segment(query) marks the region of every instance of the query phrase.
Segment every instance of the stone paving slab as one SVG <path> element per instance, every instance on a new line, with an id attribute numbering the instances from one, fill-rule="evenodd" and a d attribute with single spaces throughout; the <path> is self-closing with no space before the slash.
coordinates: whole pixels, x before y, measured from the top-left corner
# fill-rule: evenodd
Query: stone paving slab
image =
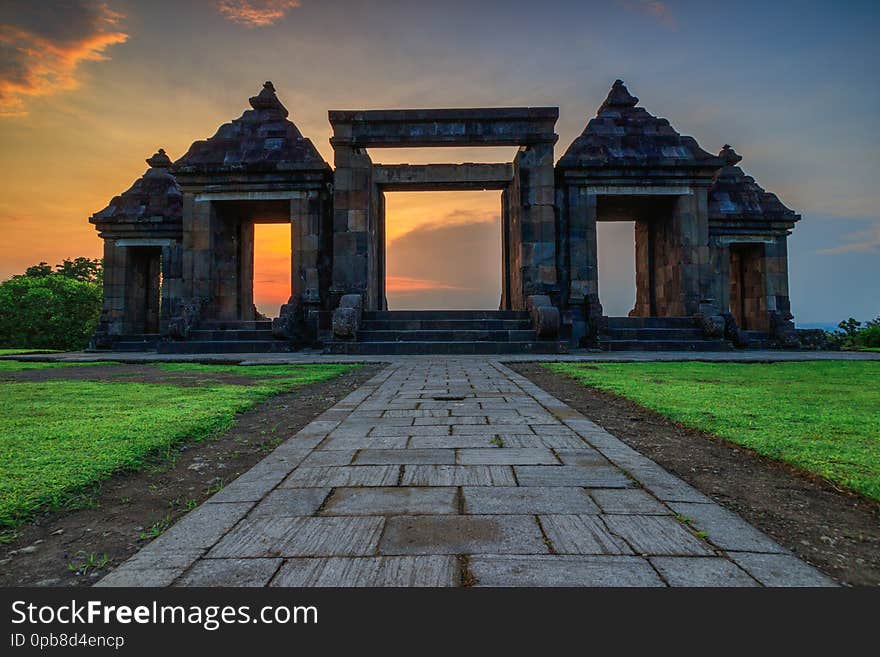
<path id="1" fill-rule="evenodd" d="M 456 456 L 455 451 L 451 449 L 417 449 L 364 449 L 359 451 L 355 461 L 357 465 L 367 465 L 388 464 L 405 465 L 428 464 L 434 465 L 439 464 L 451 465 L 455 464 Z"/>
<path id="2" fill-rule="evenodd" d="M 438 515 L 458 513 L 458 489 L 454 487 L 400 487 L 383 488 L 336 488 L 320 512 L 320 515 L 349 516 L 369 516 L 416 515 L 425 514 Z"/>
<path id="3" fill-rule="evenodd" d="M 225 536 L 206 556 L 213 558 L 224 558 L 366 555 L 374 553 L 384 522 L 382 518 L 372 517 L 271 517 L 251 519 L 247 521 Z"/>
<path id="4" fill-rule="evenodd" d="M 742 520 L 574 410 L 492 358 L 401 358 L 334 406 L 99 582 L 100 586 L 454 586 L 475 583 L 480 586 L 822 586 L 834 583 Z"/>
<path id="5" fill-rule="evenodd" d="M 382 557 L 292 559 L 286 562 L 270 586 L 289 587 L 442 587 L 456 586 L 460 581 L 455 558 L 448 556 L 388 556 Z"/>
<path id="6" fill-rule="evenodd" d="M 646 515 L 609 515 L 602 518 L 604 522 L 611 532 L 625 540 L 638 554 L 649 555 L 690 555 L 713 554 L 708 546 L 691 533 L 673 517 Z"/>
<path id="7" fill-rule="evenodd" d="M 610 465 L 604 466 L 515 466 L 514 470 L 519 484 L 523 486 L 579 486 L 595 488 L 624 488 L 632 486 L 633 482 L 619 469 Z"/>
<path id="8" fill-rule="evenodd" d="M 242 587 L 262 587 L 267 585 L 282 563 L 282 558 L 257 558 L 255 559 L 204 559 L 195 564 L 192 569 L 176 582 L 174 586 L 190 586 L 213 587 L 227 586 Z"/>
<path id="9" fill-rule="evenodd" d="M 754 587 L 759 585 L 756 580 L 735 564 L 721 557 L 678 557 L 652 557 L 648 559 L 670 586 L 681 587 L 709 586 L 714 587 Z"/>
<path id="10" fill-rule="evenodd" d="M 492 553 L 541 554 L 549 551 L 535 518 L 531 516 L 515 516 L 487 515 L 483 516 L 437 516 L 395 517 L 389 518 L 379 549 L 382 554 L 459 554 Z"/>
<path id="11" fill-rule="evenodd" d="M 466 487 L 462 488 L 465 514 L 599 514 L 599 509 L 583 488 L 573 487 Z"/>
<path id="12" fill-rule="evenodd" d="M 517 484 L 510 466 L 487 465 L 421 466 L 406 466 L 400 484 L 406 486 L 513 486 Z"/>
<path id="13" fill-rule="evenodd" d="M 631 556 L 571 556 L 563 555 L 541 556 L 481 556 L 470 557 L 469 569 L 478 587 L 509 587 L 516 586 L 539 587 L 547 586 L 556 587 L 659 587 L 665 585 L 647 560 Z"/>
<path id="14" fill-rule="evenodd" d="M 539 519 L 545 534 L 552 545 L 554 552 L 560 554 L 579 554 L 584 555 L 607 554 L 633 554 L 633 550 L 629 547 L 625 541 L 612 534 L 601 518 L 595 515 L 541 515 Z"/>
<path id="15" fill-rule="evenodd" d="M 482 449 L 464 449 L 458 450 L 458 462 L 463 465 L 475 465 L 479 464 L 496 465 L 558 465 L 561 460 L 548 448 L 507 448 L 503 449 L 493 448 L 484 448 Z"/>

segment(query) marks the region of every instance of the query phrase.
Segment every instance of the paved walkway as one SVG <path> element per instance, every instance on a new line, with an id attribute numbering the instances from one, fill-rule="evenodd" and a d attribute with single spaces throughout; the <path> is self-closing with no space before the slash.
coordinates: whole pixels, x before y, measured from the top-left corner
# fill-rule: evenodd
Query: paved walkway
<path id="1" fill-rule="evenodd" d="M 259 463 L 99 582 L 104 586 L 228 585 L 281 586 L 575 586 L 826 585 L 832 582 L 739 518 L 516 373 L 493 360 L 434 358 L 397 361 L 312 422 Z"/>

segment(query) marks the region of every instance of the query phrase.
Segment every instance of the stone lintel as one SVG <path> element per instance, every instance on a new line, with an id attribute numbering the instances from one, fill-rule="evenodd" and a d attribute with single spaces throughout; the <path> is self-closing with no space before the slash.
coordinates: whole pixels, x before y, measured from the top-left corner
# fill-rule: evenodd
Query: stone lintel
<path id="1" fill-rule="evenodd" d="M 647 185 L 643 186 L 633 185 L 628 186 L 588 185 L 583 187 L 584 192 L 598 196 L 605 195 L 648 196 L 681 196 L 685 195 L 689 196 L 695 193 L 692 187 L 688 186 L 659 186 Z"/>
<path id="2" fill-rule="evenodd" d="M 470 189 L 504 189 L 509 185 L 513 177 L 513 166 L 509 163 L 466 163 L 462 164 L 443 164 L 413 165 L 407 164 L 391 165 L 373 164 L 373 181 L 387 191 L 440 191 Z"/>
<path id="3" fill-rule="evenodd" d="M 270 191 L 238 191 L 230 192 L 208 191 L 199 192 L 194 195 L 195 202 L 216 201 L 251 201 L 274 200 L 286 200 L 301 199 L 303 191 L 292 191 L 272 190 Z"/>
<path id="4" fill-rule="evenodd" d="M 557 107 L 513 108 L 429 109 L 389 110 L 332 110 L 327 114 L 335 132 L 330 141 L 333 146 L 372 147 L 382 148 L 473 145 L 478 146 L 513 146 L 546 143 L 554 144 L 558 138 L 554 128 L 559 112 Z"/>
<path id="5" fill-rule="evenodd" d="M 115 241 L 116 247 L 165 247 L 174 245 L 177 240 L 168 239 L 136 238 L 123 238 Z"/>

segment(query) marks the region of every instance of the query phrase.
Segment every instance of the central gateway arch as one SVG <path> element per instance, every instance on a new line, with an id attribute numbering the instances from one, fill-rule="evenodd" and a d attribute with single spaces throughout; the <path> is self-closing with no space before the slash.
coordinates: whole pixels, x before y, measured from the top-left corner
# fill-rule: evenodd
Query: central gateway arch
<path id="1" fill-rule="evenodd" d="M 384 224 L 385 220 L 384 191 L 502 190 L 502 310 L 524 310 L 529 295 L 548 295 L 558 304 L 560 293 L 556 262 L 557 240 L 554 212 L 554 146 L 558 138 L 554 128 L 560 111 L 555 107 L 517 108 L 329 111 L 335 169 L 333 201 L 333 261 L 331 293 L 334 303 L 346 294 L 362 295 L 365 310 L 385 310 Z M 519 146 L 519 150 L 512 163 L 482 164 L 381 165 L 372 163 L 367 148 L 452 147 L 461 146 Z"/>

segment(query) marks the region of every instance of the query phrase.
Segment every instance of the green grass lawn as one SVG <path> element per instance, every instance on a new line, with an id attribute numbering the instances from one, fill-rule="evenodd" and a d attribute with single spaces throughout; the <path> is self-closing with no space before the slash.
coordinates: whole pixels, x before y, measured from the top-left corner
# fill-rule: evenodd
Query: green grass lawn
<path id="1" fill-rule="evenodd" d="M 230 428 L 236 416 L 269 396 L 291 388 L 331 378 L 358 366 L 328 364 L 252 367 L 220 366 L 223 371 L 254 378 L 254 385 L 233 385 L 216 382 L 196 387 L 182 387 L 165 383 L 103 382 L 90 381 L 0 382 L 0 528 L 14 528 L 40 510 L 63 506 L 91 486 L 117 472 L 142 467 L 148 458 L 166 453 L 177 443 L 209 437 Z M 171 368 L 177 371 L 192 370 L 210 372 L 209 366 L 182 364 Z"/>
<path id="2" fill-rule="evenodd" d="M 36 349 L 21 348 L 0 348 L 0 356 L 18 355 L 37 354 L 43 354 L 60 353 L 56 350 Z"/>
<path id="3" fill-rule="evenodd" d="M 816 361 L 795 363 L 751 364 L 691 362 L 683 363 L 552 363 L 545 366 L 591 387 L 626 397 L 683 425 L 702 430 L 824 477 L 837 484 L 875 499 L 880 499 L 880 362 L 862 361 Z"/>

